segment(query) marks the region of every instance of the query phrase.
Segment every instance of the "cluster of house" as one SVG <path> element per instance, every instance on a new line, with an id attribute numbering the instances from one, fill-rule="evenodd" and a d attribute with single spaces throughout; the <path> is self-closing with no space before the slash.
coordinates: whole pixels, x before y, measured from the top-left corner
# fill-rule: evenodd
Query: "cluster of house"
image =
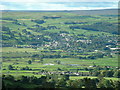
<path id="1" fill-rule="evenodd" d="M 54 74 L 66 75 L 73 76 L 89 76 L 89 72 L 74 72 L 64 71 L 58 72 L 60 71 L 47 71 L 49 72 L 43 71 L 45 72 L 33 72 L 33 74 L 48 75 L 49 73 L 49 75 Z"/>
<path id="2" fill-rule="evenodd" d="M 88 43 L 92 43 L 92 41 L 90 40 L 77 40 L 76 42 Z"/>

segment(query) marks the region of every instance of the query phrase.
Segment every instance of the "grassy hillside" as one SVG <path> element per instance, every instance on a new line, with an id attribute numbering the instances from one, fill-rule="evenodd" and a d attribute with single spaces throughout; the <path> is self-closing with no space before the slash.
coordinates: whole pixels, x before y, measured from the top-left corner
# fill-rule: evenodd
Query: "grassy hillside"
<path id="1" fill-rule="evenodd" d="M 6 45 L 10 46 L 17 45 L 36 45 L 41 46 L 50 43 L 54 42 L 54 40 L 60 44 L 58 46 L 64 43 L 66 44 L 68 39 L 68 41 L 72 38 L 71 44 L 74 41 L 79 40 L 83 40 L 85 39 L 90 40 L 90 39 L 94 41 L 95 40 L 91 38 L 94 36 L 98 38 L 98 39 L 102 37 L 104 39 L 103 35 L 108 38 L 115 39 L 118 33 L 117 25 L 117 16 L 115 17 L 111 15 L 112 16 L 91 15 L 93 16 L 88 15 L 84 15 L 84 16 L 74 13 L 68 12 L 21 12 L 17 11 L 13 12 L 2 12 L 3 17 L 2 17 L 1 21 L 3 26 L 2 25 L 3 32 L 2 30 L 3 36 L 3 46 Z M 105 43 L 106 44 L 108 40 L 106 37 L 107 40 Z M 64 33 L 66 35 L 61 35 Z M 58 37 L 59 39 L 59 40 L 57 39 Z M 70 44 L 69 41 L 68 44 Z"/>
<path id="2" fill-rule="evenodd" d="M 119 34 L 118 29 L 118 18 L 117 13 L 111 13 L 112 10 L 102 10 L 100 11 L 56 11 L 52 12 L 44 11 L 3 11 L 2 14 L 2 18 L 0 19 L 0 23 L 2 23 L 2 45 L 3 47 L 1 52 L 3 60 L 3 74 L 17 76 L 25 75 L 26 76 L 35 76 L 39 77 L 48 75 L 50 73 L 59 73 L 61 74 L 66 73 L 70 75 L 70 79 L 79 79 L 84 77 L 88 77 L 95 78 L 101 76 L 107 79 L 112 79 L 117 80 L 119 71 L 118 62 L 119 49 L 118 38 Z M 105 13 L 109 11 L 109 14 Z M 95 13 L 99 12 L 99 14 Z M 76 72 L 78 75 L 77 77 Z"/>

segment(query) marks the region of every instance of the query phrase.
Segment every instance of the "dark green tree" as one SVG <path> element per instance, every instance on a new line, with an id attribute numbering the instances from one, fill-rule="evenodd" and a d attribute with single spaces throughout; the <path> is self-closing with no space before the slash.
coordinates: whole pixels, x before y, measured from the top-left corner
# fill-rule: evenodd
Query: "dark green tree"
<path id="1" fill-rule="evenodd" d="M 32 64 L 32 61 L 30 60 L 29 59 L 28 64 Z"/>
<path id="2" fill-rule="evenodd" d="M 9 65 L 8 68 L 8 70 L 14 70 L 13 66 L 11 65 Z"/>

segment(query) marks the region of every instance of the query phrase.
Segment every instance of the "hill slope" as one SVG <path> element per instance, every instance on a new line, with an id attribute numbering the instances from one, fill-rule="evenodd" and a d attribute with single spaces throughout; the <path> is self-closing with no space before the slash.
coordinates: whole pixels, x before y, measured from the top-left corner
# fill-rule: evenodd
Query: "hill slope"
<path id="1" fill-rule="evenodd" d="M 33 11 L 3 11 L 2 13 L 3 17 L 0 21 L 2 24 L 2 32 L 3 46 L 28 45 L 28 46 L 32 45 L 34 47 L 41 47 L 49 49 L 53 49 L 57 50 L 59 49 L 71 51 L 78 51 L 76 50 L 84 51 L 84 50 L 88 51 L 92 51 L 96 49 L 98 49 L 103 50 L 106 46 L 107 45 L 111 45 L 111 47 L 116 47 L 117 45 L 117 41 L 116 41 L 118 33 L 118 23 L 117 18 L 118 20 L 117 14 L 117 10 L 97 10 L 93 11 L 88 11 L 50 11 Z"/>

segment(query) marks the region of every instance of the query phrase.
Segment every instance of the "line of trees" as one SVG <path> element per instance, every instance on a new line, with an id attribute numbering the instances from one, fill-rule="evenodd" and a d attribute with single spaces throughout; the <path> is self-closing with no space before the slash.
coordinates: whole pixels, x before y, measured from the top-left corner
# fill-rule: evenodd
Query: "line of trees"
<path id="1" fill-rule="evenodd" d="M 47 89 L 52 88 L 67 88 L 65 89 L 69 88 L 67 89 L 72 88 L 84 88 L 88 89 L 89 87 L 89 89 L 104 88 L 110 88 L 118 90 L 120 89 L 120 81 L 115 81 L 109 80 L 102 78 L 93 78 L 95 79 L 87 78 L 79 79 L 75 80 L 71 80 L 69 79 L 69 75 L 59 75 L 51 74 L 53 75 L 40 76 L 42 77 L 38 78 L 34 76 L 29 77 L 27 76 L 20 76 L 16 78 L 14 76 L 10 75 L 3 75 L 2 78 L 2 85 L 3 90 L 6 90 L 12 88 L 10 89 L 15 90 L 19 88 L 25 89 L 25 88 L 29 89 L 28 88 L 34 89 L 47 88 L 45 89 L 49 88 Z"/>

